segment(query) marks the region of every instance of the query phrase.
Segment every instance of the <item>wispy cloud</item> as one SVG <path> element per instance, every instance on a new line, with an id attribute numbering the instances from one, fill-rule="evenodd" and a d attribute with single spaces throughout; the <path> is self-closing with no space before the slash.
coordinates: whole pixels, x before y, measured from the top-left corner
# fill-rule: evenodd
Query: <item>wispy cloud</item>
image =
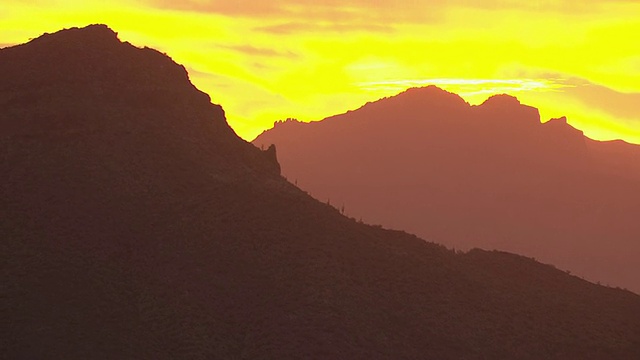
<path id="1" fill-rule="evenodd" d="M 287 18 L 298 17 L 305 20 L 317 20 L 321 19 L 335 21 L 354 20 L 368 18 L 369 20 L 384 19 L 388 21 L 404 23 L 408 22 L 412 23 L 423 22 L 435 19 L 440 16 L 448 9 L 454 7 L 461 7 L 479 10 L 520 10 L 528 12 L 549 13 L 557 12 L 575 14 L 596 13 L 604 7 L 619 4 L 635 4 L 637 0 L 595 0 L 587 2 L 575 0 L 552 0 L 532 1 L 510 0 L 444 0 L 418 1 L 380 0 L 374 2 L 367 0 L 241 0 L 234 1 L 220 0 L 185 0 L 181 1 L 165 0 L 146 0 L 150 5 L 160 8 L 197 12 L 215 13 L 222 15 L 258 18 L 271 17 Z"/>
<path id="2" fill-rule="evenodd" d="M 325 21 L 343 23 L 354 21 L 362 25 L 372 21 L 397 22 L 424 22 L 437 19 L 437 15 L 450 4 L 447 0 L 440 0 L 424 3 L 412 1 L 406 2 L 391 0 L 380 0 L 373 3 L 369 0 L 279 0 L 265 1 L 261 0 L 215 1 L 186 0 L 178 2 L 170 0 L 146 0 L 150 5 L 157 8 L 209 13 L 227 16 L 263 19 L 275 19 L 304 22 L 311 21 Z M 456 1 L 464 3 L 463 0 Z"/>
<path id="3" fill-rule="evenodd" d="M 283 35 L 290 34 L 298 34 L 306 32 L 358 32 L 356 31 L 387 33 L 393 32 L 394 28 L 392 25 L 376 24 L 358 24 L 346 23 L 324 22 L 287 22 L 274 25 L 256 27 L 254 30 L 267 33 Z"/>
<path id="4" fill-rule="evenodd" d="M 585 80 L 581 80 L 579 85 L 566 90 L 567 93 L 583 102 L 584 104 L 608 113 L 615 116 L 631 120 L 635 122 L 640 126 L 640 92 L 625 93 L 617 91 L 608 87 L 592 83 Z"/>
<path id="5" fill-rule="evenodd" d="M 285 51 L 276 50 L 271 48 L 261 47 L 257 47 L 250 45 L 218 45 L 219 49 L 220 48 L 226 49 L 242 53 L 247 55 L 254 56 L 279 57 L 293 58 L 297 58 L 299 56 L 292 51 L 285 50 Z"/>

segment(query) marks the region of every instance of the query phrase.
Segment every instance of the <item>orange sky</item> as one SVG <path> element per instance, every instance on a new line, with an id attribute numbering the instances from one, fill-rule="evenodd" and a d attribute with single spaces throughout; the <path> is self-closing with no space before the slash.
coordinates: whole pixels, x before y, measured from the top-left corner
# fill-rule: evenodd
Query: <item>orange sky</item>
<path id="1" fill-rule="evenodd" d="M 108 0 L 3 0 L 0 4 L 0 47 L 24 42 L 45 32 L 94 23 L 106 23 L 119 33 L 122 40 L 159 49 L 187 67 L 194 83 L 225 108 L 230 125 L 245 139 L 251 140 L 276 120 L 292 117 L 311 121 L 358 107 L 368 101 L 395 94 L 408 87 L 433 84 L 458 93 L 474 105 L 494 93 L 511 93 L 526 103 L 540 108 L 543 119 L 566 115 L 571 123 L 593 138 L 604 139 L 622 138 L 640 144 L 640 36 L 640 0 L 432 0 L 428 1 L 400 0 L 241 0 L 231 1 L 183 0 Z"/>

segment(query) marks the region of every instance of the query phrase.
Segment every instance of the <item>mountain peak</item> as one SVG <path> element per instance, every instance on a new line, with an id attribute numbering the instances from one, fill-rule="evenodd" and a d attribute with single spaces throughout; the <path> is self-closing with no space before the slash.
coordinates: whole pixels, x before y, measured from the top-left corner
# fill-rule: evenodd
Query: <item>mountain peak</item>
<path id="1" fill-rule="evenodd" d="M 540 125 L 540 114 L 537 108 L 522 104 L 516 97 L 506 94 L 498 94 L 490 97 L 477 107 L 481 115 L 492 119 L 501 123 L 511 128 L 523 129 L 535 126 Z"/>
<path id="2" fill-rule="evenodd" d="M 558 124 L 567 125 L 568 123 L 566 116 L 563 116 L 559 118 L 554 118 L 550 119 L 547 123 L 552 124 Z"/>
<path id="3" fill-rule="evenodd" d="M 24 136 L 48 138 L 73 134 L 103 137 L 95 142 L 113 138 L 139 144 L 142 139 L 147 139 L 150 133 L 162 134 L 162 141 L 168 142 L 158 148 L 166 148 L 185 140 L 204 151 L 209 152 L 222 163 L 230 164 L 233 158 L 238 160 L 231 168 L 267 168 L 273 173 L 279 173 L 274 154 L 264 154 L 237 137 L 226 121 L 223 109 L 218 105 L 212 104 L 209 95 L 198 90 L 190 81 L 186 69 L 161 52 L 148 48 L 140 48 L 119 40 L 116 33 L 105 25 L 92 25 L 82 28 L 72 28 L 41 36 L 26 44 L 0 50 L 0 93 L 7 96 L 0 97 L 0 108 L 4 109 L 0 117 L 0 132 L 8 136 Z"/>
<path id="4" fill-rule="evenodd" d="M 46 33 L 30 42 L 30 43 L 50 41 L 51 42 L 68 42 L 66 43 L 78 42 L 87 44 L 90 43 L 114 43 L 119 42 L 119 40 L 116 32 L 104 24 L 93 24 L 85 27 L 74 27 L 61 30 L 51 34 Z"/>
<path id="5" fill-rule="evenodd" d="M 404 93 L 411 93 L 432 94 L 430 95 L 437 94 L 449 94 L 456 95 L 443 89 L 435 85 L 431 84 L 426 86 L 420 87 L 411 87 L 404 91 Z"/>
<path id="6" fill-rule="evenodd" d="M 555 118 L 551 119 L 543 124 L 543 127 L 562 134 L 566 137 L 567 136 L 571 136 L 577 139 L 583 139 L 583 132 L 569 124 L 567 118 L 563 116 L 559 118 Z"/>
<path id="7" fill-rule="evenodd" d="M 514 96 L 507 94 L 497 94 L 491 96 L 486 100 L 482 104 L 482 106 L 517 106 L 522 105 L 520 101 Z"/>
<path id="8" fill-rule="evenodd" d="M 401 97 L 411 98 L 417 100 L 421 102 L 445 102 L 449 103 L 467 104 L 459 95 L 445 90 L 435 85 L 429 85 L 425 87 L 416 87 L 410 88 L 401 93 L 396 96 Z"/>
<path id="9" fill-rule="evenodd" d="M 94 89 L 97 82 L 123 85 L 127 83 L 146 82 L 147 86 L 168 87 L 188 83 L 188 76 L 186 70 L 162 53 L 146 48 L 138 48 L 128 43 L 121 42 L 114 31 L 105 25 L 91 25 L 86 27 L 65 29 L 52 34 L 45 34 L 24 45 L 3 49 L 0 56 L 0 68 L 2 72 L 3 81 L 0 88 L 14 89 L 18 87 L 24 89 L 42 86 L 49 87 L 53 84 L 67 88 L 76 88 L 85 87 L 89 81 Z"/>
<path id="10" fill-rule="evenodd" d="M 0 91 L 10 91 L 11 95 L 0 103 L 6 108 L 29 107 L 33 116 L 38 115 L 37 126 L 77 127 L 81 122 L 83 126 L 98 123 L 99 117 L 86 118 L 91 113 L 89 103 L 105 105 L 112 109 L 134 98 L 139 99 L 141 103 L 154 104 L 184 102 L 196 107 L 195 101 L 203 107 L 211 106 L 209 96 L 197 90 L 190 82 L 185 68 L 177 64 L 167 56 L 157 51 L 146 48 L 139 48 L 119 40 L 116 33 L 105 25 L 91 25 L 83 28 L 72 28 L 41 36 L 24 45 L 0 50 Z M 32 111 L 47 107 L 52 111 L 63 102 L 68 102 L 73 98 L 76 102 L 75 107 L 63 107 L 68 110 L 73 109 L 73 114 L 67 114 L 53 122 L 44 111 Z M 0 128 L 7 125 L 0 123 Z M 26 122 L 22 127 L 28 127 Z"/>
<path id="11" fill-rule="evenodd" d="M 458 95 L 442 89 L 434 85 L 430 85 L 425 87 L 418 87 L 410 88 L 396 95 L 390 97 L 386 97 L 373 102 L 368 103 L 362 107 L 363 111 L 369 111 L 378 115 L 382 115 L 389 112 L 398 113 L 405 113 L 429 111 L 433 111 L 438 112 L 445 109 L 456 109 L 459 111 L 465 111 L 470 105 Z"/>

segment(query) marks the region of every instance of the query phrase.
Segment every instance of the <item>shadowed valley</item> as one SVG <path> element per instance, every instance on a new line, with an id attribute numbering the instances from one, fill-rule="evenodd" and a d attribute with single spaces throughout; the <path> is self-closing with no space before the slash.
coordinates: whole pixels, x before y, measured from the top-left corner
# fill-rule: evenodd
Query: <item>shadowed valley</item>
<path id="1" fill-rule="evenodd" d="M 475 359 L 498 358 L 539 359 L 636 359 L 640 353 L 640 298 L 631 292 L 595 285 L 528 258 L 501 252 L 476 250 L 460 254 L 408 234 L 360 224 L 310 196 L 282 178 L 273 148 L 264 152 L 237 137 L 226 123 L 223 110 L 190 83 L 185 69 L 157 51 L 120 42 L 107 26 L 97 25 L 45 35 L 26 44 L 0 50 L 0 171 L 4 178 L 0 188 L 0 310 L 3 321 L 0 354 L 3 359 L 178 359 L 298 359 L 302 358 L 351 359 Z"/>

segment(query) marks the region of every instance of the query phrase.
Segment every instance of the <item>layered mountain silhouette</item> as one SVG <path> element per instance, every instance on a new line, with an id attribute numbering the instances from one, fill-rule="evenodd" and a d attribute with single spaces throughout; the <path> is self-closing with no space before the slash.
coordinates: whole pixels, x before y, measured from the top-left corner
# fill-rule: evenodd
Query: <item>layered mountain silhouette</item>
<path id="1" fill-rule="evenodd" d="M 274 148 L 262 151 L 238 138 L 226 123 L 222 109 L 190 84 L 185 69 L 156 51 L 120 42 L 114 32 L 100 24 L 43 36 L 23 45 L 0 50 L 0 172 L 3 176 L 0 197 L 0 305 L 2 321 L 0 356 L 4 359 L 213 359 L 339 359 L 461 359 L 511 358 L 526 359 L 635 359 L 640 353 L 640 297 L 628 291 L 595 285 L 524 257 L 501 252 L 476 250 L 460 254 L 408 234 L 364 225 L 341 215 L 337 210 L 312 198 L 280 176 Z"/>
<path id="2" fill-rule="evenodd" d="M 284 175 L 318 198 L 346 208 L 346 213 L 368 222 L 408 231 L 430 240 L 458 249 L 480 248 L 505 250 L 534 257 L 592 280 L 640 291 L 640 147 L 619 141 L 602 142 L 589 139 L 561 118 L 542 123 L 537 109 L 519 103 L 516 98 L 506 95 L 494 95 L 479 106 L 471 106 L 458 96 L 433 86 L 413 88 L 398 95 L 367 104 L 360 109 L 312 123 L 280 122 L 257 138 L 255 144 L 276 144 Z"/>

